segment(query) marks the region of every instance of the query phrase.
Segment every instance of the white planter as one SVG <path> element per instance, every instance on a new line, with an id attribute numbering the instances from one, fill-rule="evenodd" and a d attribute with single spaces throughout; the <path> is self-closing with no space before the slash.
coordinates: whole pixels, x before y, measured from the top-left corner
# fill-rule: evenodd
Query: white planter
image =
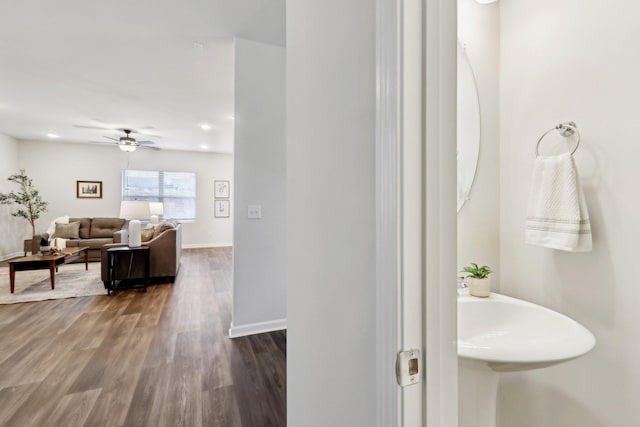
<path id="1" fill-rule="evenodd" d="M 490 294 L 490 279 L 488 278 L 480 279 L 468 277 L 466 281 L 469 286 L 469 291 L 470 295 L 478 297 L 488 297 Z"/>

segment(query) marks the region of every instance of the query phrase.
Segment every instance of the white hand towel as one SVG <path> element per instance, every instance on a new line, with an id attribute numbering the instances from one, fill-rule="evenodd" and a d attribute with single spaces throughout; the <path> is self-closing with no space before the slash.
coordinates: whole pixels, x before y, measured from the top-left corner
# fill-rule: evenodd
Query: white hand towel
<path id="1" fill-rule="evenodd" d="M 573 157 L 570 153 L 554 156 L 538 156 L 535 160 L 532 183 L 527 213 L 525 236 L 525 243 L 572 252 L 584 252 L 592 250 L 592 239 L 589 218 L 583 192 Z"/>

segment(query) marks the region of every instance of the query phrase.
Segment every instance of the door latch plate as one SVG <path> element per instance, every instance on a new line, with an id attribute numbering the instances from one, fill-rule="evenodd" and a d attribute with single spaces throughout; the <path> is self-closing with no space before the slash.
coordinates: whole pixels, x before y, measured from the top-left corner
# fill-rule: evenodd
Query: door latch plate
<path id="1" fill-rule="evenodd" d="M 422 378 L 420 349 L 413 349 L 412 350 L 404 351 L 398 353 L 396 361 L 396 375 L 398 384 L 403 387 L 406 386 L 420 383 Z"/>

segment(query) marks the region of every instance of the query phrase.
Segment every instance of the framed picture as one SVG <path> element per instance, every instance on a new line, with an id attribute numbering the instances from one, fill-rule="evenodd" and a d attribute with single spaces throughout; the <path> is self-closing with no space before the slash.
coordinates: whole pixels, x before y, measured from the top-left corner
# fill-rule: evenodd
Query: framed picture
<path id="1" fill-rule="evenodd" d="M 228 200 L 216 200 L 214 203 L 215 213 L 215 217 L 218 218 L 228 218 L 230 215 L 230 201 Z"/>
<path id="2" fill-rule="evenodd" d="M 220 181 L 216 180 L 215 182 L 214 180 L 214 188 L 215 186 L 214 195 L 215 199 L 228 199 L 230 196 L 230 182 L 228 181 Z"/>
<path id="3" fill-rule="evenodd" d="M 76 181 L 76 194 L 77 198 L 100 199 L 102 198 L 102 181 Z"/>

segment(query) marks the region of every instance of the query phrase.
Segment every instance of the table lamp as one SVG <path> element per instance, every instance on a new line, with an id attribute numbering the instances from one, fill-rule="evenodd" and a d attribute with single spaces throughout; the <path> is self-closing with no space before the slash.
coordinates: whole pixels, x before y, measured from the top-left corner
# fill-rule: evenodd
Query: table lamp
<path id="1" fill-rule="evenodd" d="M 155 225 L 159 223 L 159 216 L 163 214 L 164 213 L 163 208 L 163 203 L 161 202 L 149 202 L 150 218 L 150 222 Z"/>
<path id="2" fill-rule="evenodd" d="M 141 246 L 141 226 L 140 219 L 148 219 L 150 216 L 149 202 L 143 201 L 122 201 L 120 209 L 120 218 L 129 220 L 129 247 L 135 248 Z"/>

